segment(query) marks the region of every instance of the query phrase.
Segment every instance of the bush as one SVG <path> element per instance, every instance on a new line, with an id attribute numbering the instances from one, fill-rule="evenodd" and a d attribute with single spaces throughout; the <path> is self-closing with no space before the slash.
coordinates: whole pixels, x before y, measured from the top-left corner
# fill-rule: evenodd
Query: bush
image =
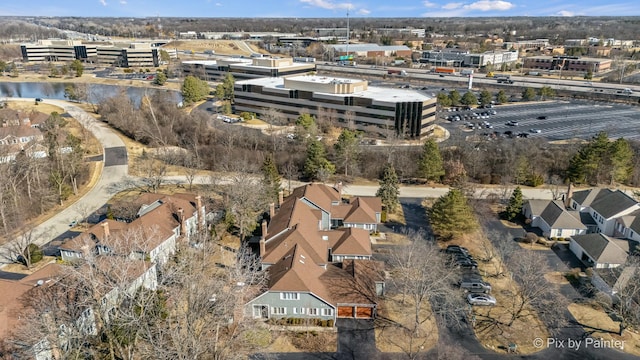
<path id="1" fill-rule="evenodd" d="M 34 244 L 29 244 L 24 250 L 23 254 L 24 258 L 23 261 L 24 265 L 28 265 L 26 263 L 26 259 L 30 257 L 30 262 L 31 264 L 35 264 L 40 261 L 41 261 L 43 257 L 43 253 L 41 248 L 38 245 Z"/>
<path id="2" fill-rule="evenodd" d="M 334 325 L 334 320 L 331 319 L 327 321 L 327 327 L 333 327 Z"/>

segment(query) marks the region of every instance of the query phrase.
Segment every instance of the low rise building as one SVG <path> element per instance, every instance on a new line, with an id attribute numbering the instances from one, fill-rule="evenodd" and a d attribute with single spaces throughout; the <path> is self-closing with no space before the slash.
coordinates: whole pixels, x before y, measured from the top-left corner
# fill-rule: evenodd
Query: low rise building
<path id="1" fill-rule="evenodd" d="M 574 71 L 579 72 L 586 72 L 591 71 L 594 73 L 599 73 L 607 71 L 611 68 L 612 61 L 608 59 L 589 58 L 569 56 L 535 56 L 531 57 L 527 57 L 523 59 L 523 68 L 526 69 L 551 70 Z"/>
<path id="2" fill-rule="evenodd" d="M 292 58 L 266 57 L 258 57 L 250 59 L 238 58 L 199 61 L 201 60 L 181 62 L 184 75 L 192 75 L 207 81 L 220 81 L 228 74 L 233 75 L 235 80 L 252 79 L 266 77 L 274 77 L 304 74 L 315 71 L 315 62 L 297 62 Z"/>
<path id="3" fill-rule="evenodd" d="M 345 127 L 352 123 L 357 129 L 372 131 L 384 134 L 390 130 L 414 138 L 421 138 L 429 134 L 434 127 L 436 108 L 436 99 L 412 90 L 385 88 L 369 86 L 367 81 L 363 80 L 311 75 L 273 78 L 262 78 L 235 82 L 234 95 L 235 110 L 241 112 L 245 111 L 263 115 L 276 107 L 285 118 L 294 121 L 302 113 L 308 113 L 316 117 L 325 116 L 327 111 L 335 112 L 336 123 Z"/>

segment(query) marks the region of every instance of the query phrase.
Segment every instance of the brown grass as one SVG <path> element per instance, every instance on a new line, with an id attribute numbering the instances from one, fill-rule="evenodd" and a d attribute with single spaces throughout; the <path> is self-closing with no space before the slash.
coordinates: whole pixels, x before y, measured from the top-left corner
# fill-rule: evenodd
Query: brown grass
<path id="1" fill-rule="evenodd" d="M 241 48 L 237 46 L 237 40 L 203 40 L 183 40 L 173 41 L 166 45 L 168 48 L 175 48 L 180 51 L 187 51 L 202 52 L 206 50 L 213 50 L 216 54 L 231 55 L 250 55 L 250 53 L 246 51 L 244 47 Z M 255 53 L 260 53 L 267 54 L 267 52 L 259 48 L 248 42 L 245 42 L 251 49 Z M 183 54 L 179 55 L 183 57 Z"/>
<path id="2" fill-rule="evenodd" d="M 479 341 L 486 347 L 492 350 L 506 353 L 506 346 L 510 343 L 517 344 L 519 354 L 526 354 L 533 353 L 541 350 L 533 346 L 533 340 L 538 337 L 546 338 L 549 333 L 532 308 L 525 309 L 520 319 L 515 320 L 511 327 L 505 325 L 495 326 L 489 326 L 489 318 L 499 322 L 508 323 L 510 319 L 510 312 L 509 305 L 512 304 L 513 295 L 518 289 L 518 285 L 511 277 L 503 276 L 501 277 L 492 277 L 486 280 L 490 282 L 492 287 L 491 295 L 496 298 L 497 306 L 476 306 L 472 308 L 477 321 L 475 331 Z M 446 244 L 456 244 L 467 247 L 472 255 L 479 259 L 483 258 L 483 249 L 482 242 L 489 242 L 482 230 L 461 236 Z M 501 267 L 500 261 L 494 257 L 490 262 L 479 261 L 479 273 L 487 275 L 496 274 Z"/>
<path id="3" fill-rule="evenodd" d="M 617 349 L 640 357 L 640 334 L 633 330 L 625 330 L 622 336 L 616 334 L 619 330 L 619 322 L 612 320 L 603 310 L 594 308 L 588 305 L 580 304 L 569 304 L 568 309 L 578 322 L 584 326 L 585 331 L 592 332 L 591 337 L 595 339 L 602 339 L 606 341 L 624 341 L 623 346 Z M 594 331 L 594 328 L 604 330 L 602 331 Z"/>
<path id="4" fill-rule="evenodd" d="M 45 266 L 56 261 L 56 258 L 52 256 L 43 256 L 42 260 L 37 263 L 32 265 L 31 269 L 27 269 L 24 265 L 12 263 L 13 264 L 8 264 L 2 267 L 2 270 L 7 272 L 23 274 L 30 275 L 41 269 Z"/>
<path id="5" fill-rule="evenodd" d="M 152 81 L 142 80 L 125 80 L 96 77 L 92 74 L 87 73 L 80 77 L 65 77 L 51 78 L 46 75 L 33 73 L 21 73 L 16 77 L 2 76 L 2 82 L 52 82 L 75 83 L 90 83 L 111 85 L 128 86 L 154 88 L 159 88 L 173 90 L 181 90 L 181 83 L 177 82 L 168 82 L 163 86 L 154 85 Z M 148 73 L 151 74 L 155 73 L 155 71 Z"/>
<path id="6" fill-rule="evenodd" d="M 22 101 L 8 101 L 7 104 L 8 108 L 28 112 L 35 110 L 49 115 L 53 112 L 60 114 L 64 113 L 63 109 L 57 106 L 49 104 L 44 103 L 40 103 L 37 105 L 35 105 L 35 99 L 34 102 Z"/>
<path id="7" fill-rule="evenodd" d="M 412 338 L 407 332 L 406 327 L 413 328 L 414 319 L 413 302 L 408 296 L 403 304 L 401 300 L 402 295 L 398 294 L 393 296 L 387 296 L 379 310 L 379 317 L 390 320 L 392 322 L 383 326 L 376 327 L 375 332 L 377 348 L 382 352 L 409 352 L 410 349 L 412 353 L 428 351 L 436 345 L 438 338 L 438 330 L 437 325 L 433 316 L 429 316 L 431 310 L 428 301 L 422 306 L 420 318 L 428 319 L 420 325 L 419 330 L 420 336 Z"/>

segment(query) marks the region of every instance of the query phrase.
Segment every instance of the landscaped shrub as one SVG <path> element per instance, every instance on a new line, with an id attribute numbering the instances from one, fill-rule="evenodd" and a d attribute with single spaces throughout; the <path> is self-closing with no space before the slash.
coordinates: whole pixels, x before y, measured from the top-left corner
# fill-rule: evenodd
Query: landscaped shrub
<path id="1" fill-rule="evenodd" d="M 334 325 L 334 320 L 331 319 L 327 321 L 327 327 L 333 327 Z"/>

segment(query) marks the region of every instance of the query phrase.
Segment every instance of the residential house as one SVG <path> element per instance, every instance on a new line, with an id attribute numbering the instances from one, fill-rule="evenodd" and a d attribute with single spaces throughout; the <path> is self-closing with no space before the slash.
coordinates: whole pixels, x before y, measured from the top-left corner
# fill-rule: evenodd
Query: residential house
<path id="1" fill-rule="evenodd" d="M 522 212 L 526 218 L 531 220 L 531 226 L 541 228 L 544 237 L 559 237 L 563 238 L 586 233 L 588 228 L 580 221 L 580 213 L 577 211 L 570 211 L 566 209 L 561 201 L 553 200 L 527 200 L 523 206 Z"/>
<path id="2" fill-rule="evenodd" d="M 582 212 L 589 213 L 596 223 L 597 231 L 609 236 L 613 236 L 615 231 L 616 223 L 616 219 L 622 216 L 630 214 L 637 210 L 640 210 L 640 204 L 627 194 L 619 190 L 615 191 L 603 188 L 595 188 L 591 189 L 573 192 L 571 189 L 567 195 L 568 205 L 573 209 Z"/>
<path id="3" fill-rule="evenodd" d="M 640 242 L 640 209 L 639 211 L 635 211 L 627 215 L 622 216 L 616 219 L 616 222 L 614 230 L 614 235 L 617 237 L 624 238 Z"/>
<path id="4" fill-rule="evenodd" d="M 376 297 L 382 294 L 384 287 L 384 278 L 380 270 L 380 263 L 366 260 L 347 260 L 340 264 L 328 264 L 324 266 L 318 266 L 302 246 L 296 244 L 275 264 L 268 269 L 269 279 L 267 287 L 263 293 L 247 303 L 246 310 L 255 318 L 267 319 L 290 318 L 334 320 L 339 317 L 360 318 L 373 318 L 376 312 Z"/>
<path id="5" fill-rule="evenodd" d="M 128 222 L 107 219 L 60 246 L 61 256 L 64 261 L 74 261 L 84 257 L 90 252 L 100 255 L 116 254 L 121 255 L 128 255 L 134 258 L 150 260 L 162 264 L 166 262 L 169 256 L 175 252 L 177 239 L 182 236 L 188 241 L 198 228 L 204 226 L 205 210 L 200 196 L 185 194 L 164 195 L 160 194 L 145 194 L 136 200 L 141 206 L 135 218 Z"/>
<path id="6" fill-rule="evenodd" d="M 370 260 L 372 252 L 369 233 L 377 229 L 381 207 L 380 199 L 356 197 L 347 201 L 342 200 L 340 183 L 336 188 L 321 184 L 309 184 L 295 189 L 285 200 L 280 193 L 277 212 L 273 203 L 270 207 L 270 221 L 262 223 L 262 236 L 259 243 L 259 252 L 263 268 L 269 272 L 269 284 L 262 294 L 247 304 L 247 311 L 257 318 L 273 318 L 294 317 L 333 320 L 337 317 L 374 317 L 376 305 L 375 297 L 384 290 L 384 278 L 378 270 L 379 264 Z"/>
<path id="7" fill-rule="evenodd" d="M 614 268 L 626 263 L 630 248 L 634 246 L 628 240 L 616 239 L 601 233 L 577 235 L 571 237 L 569 247 L 572 252 L 587 266 L 595 268 Z"/>

